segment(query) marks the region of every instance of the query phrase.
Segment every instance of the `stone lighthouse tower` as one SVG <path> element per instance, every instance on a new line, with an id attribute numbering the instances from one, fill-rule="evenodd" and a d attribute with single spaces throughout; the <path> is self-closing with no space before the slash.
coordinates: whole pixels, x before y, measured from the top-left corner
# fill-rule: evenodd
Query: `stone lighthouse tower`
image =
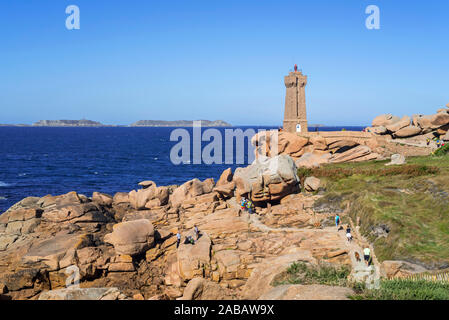
<path id="1" fill-rule="evenodd" d="M 306 108 L 305 95 L 305 87 L 307 83 L 307 76 L 303 75 L 302 72 L 297 70 L 297 66 L 295 65 L 295 72 L 290 72 L 288 76 L 285 76 L 284 81 L 286 88 L 285 109 L 283 127 L 284 131 L 291 132 L 306 133 L 308 132 Z"/>

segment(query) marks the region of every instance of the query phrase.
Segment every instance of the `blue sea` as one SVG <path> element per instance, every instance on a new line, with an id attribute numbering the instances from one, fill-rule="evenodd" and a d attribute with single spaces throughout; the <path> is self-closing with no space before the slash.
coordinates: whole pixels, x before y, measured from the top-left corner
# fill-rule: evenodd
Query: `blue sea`
<path id="1" fill-rule="evenodd" d="M 57 195 L 73 191 L 90 196 L 95 191 L 113 194 L 120 191 L 127 192 L 138 187 L 139 181 L 152 180 L 158 185 L 181 184 L 193 178 L 205 179 L 211 177 L 217 180 L 224 169 L 231 167 L 247 166 L 247 156 L 244 164 L 187 164 L 173 165 L 170 160 L 170 151 L 179 141 L 170 141 L 170 134 L 175 128 L 162 127 L 158 128 L 114 127 L 86 128 L 17 127 L 0 127 L 0 213 L 27 196 L 44 196 L 48 194 Z M 277 129 L 273 127 L 238 127 L 242 130 Z M 320 131 L 342 130 L 342 127 L 321 127 Z M 364 127 L 344 127 L 348 130 L 362 130 Z M 226 128 L 215 128 L 223 133 Z M 185 128 L 188 132 L 192 133 L 192 128 Z M 202 142 L 203 146 L 211 142 Z M 225 152 L 223 147 L 223 161 Z M 245 147 L 245 154 L 249 151 Z M 203 132 L 208 128 L 202 128 Z M 313 132 L 316 128 L 310 128 Z"/>

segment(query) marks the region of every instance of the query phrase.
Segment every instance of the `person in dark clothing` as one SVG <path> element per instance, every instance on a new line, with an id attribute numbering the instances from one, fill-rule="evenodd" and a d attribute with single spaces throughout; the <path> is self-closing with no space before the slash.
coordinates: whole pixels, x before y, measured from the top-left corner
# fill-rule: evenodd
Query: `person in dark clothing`
<path id="1" fill-rule="evenodd" d="M 181 241 L 181 235 L 179 231 L 178 231 L 176 235 L 177 237 L 177 243 L 176 247 L 178 248 Z"/>
<path id="2" fill-rule="evenodd" d="M 351 242 L 353 238 L 351 232 L 351 230 L 348 224 L 346 231 L 346 236 L 348 240 L 348 242 Z"/>

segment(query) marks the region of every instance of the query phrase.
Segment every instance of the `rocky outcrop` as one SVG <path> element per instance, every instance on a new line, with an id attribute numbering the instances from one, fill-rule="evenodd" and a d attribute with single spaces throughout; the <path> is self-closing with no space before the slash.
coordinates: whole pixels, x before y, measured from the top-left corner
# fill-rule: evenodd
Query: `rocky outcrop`
<path id="1" fill-rule="evenodd" d="M 295 161 L 295 163 L 298 168 L 302 167 L 309 168 L 318 167 L 323 164 L 329 163 L 329 161 L 332 155 L 329 153 L 321 154 L 321 155 L 313 153 L 305 153 L 305 154 Z"/>
<path id="2" fill-rule="evenodd" d="M 217 187 L 229 184 L 231 181 L 232 183 L 233 175 L 232 170 L 233 169 L 229 168 L 225 170 L 224 170 L 221 175 L 219 179 L 216 184 L 216 188 Z"/>
<path id="3" fill-rule="evenodd" d="M 123 294 L 116 288 L 68 288 L 62 289 L 48 291 L 44 292 L 39 296 L 39 300 L 127 300 L 127 297 Z"/>
<path id="4" fill-rule="evenodd" d="M 354 291 L 352 289 L 344 287 L 321 285 L 280 285 L 272 289 L 261 296 L 258 300 L 350 300 L 348 297 L 354 295 Z"/>
<path id="5" fill-rule="evenodd" d="M 418 127 L 414 126 L 407 126 L 398 130 L 393 133 L 393 137 L 401 138 L 405 138 L 415 136 L 421 133 L 422 131 L 422 129 Z"/>
<path id="6" fill-rule="evenodd" d="M 180 186 L 158 187 L 152 180 L 140 183 L 142 189 L 129 193 L 118 193 L 112 196 L 94 191 L 91 198 L 72 192 L 58 196 L 49 195 L 41 198 L 27 198 L 14 205 L 0 217 L 0 294 L 7 299 L 90 299 L 95 300 L 132 298 L 137 300 L 150 299 L 256 299 L 273 288 L 272 280 L 294 261 L 305 261 L 315 264 L 323 258 L 330 263 L 347 264 L 346 239 L 335 232 L 321 228 L 321 222 L 328 218 L 325 213 L 313 213 L 313 203 L 320 195 L 300 192 L 296 166 L 289 155 L 280 155 L 272 158 L 260 158 L 247 168 L 237 169 L 233 175 L 230 169 L 224 171 L 216 186 L 212 179 L 189 181 Z M 257 206 L 255 216 L 239 210 L 239 198 L 242 194 L 252 198 Z M 160 197 L 166 198 L 168 192 L 168 201 L 150 207 L 148 203 Z M 200 229 L 200 235 L 197 240 L 193 231 L 194 225 Z M 185 243 L 186 236 L 193 236 L 195 244 Z M 324 143 L 320 138 L 312 143 L 322 148 Z M 179 230 L 182 240 L 178 248 L 176 234 Z M 80 288 L 75 287 L 70 280 L 80 281 Z M 308 187 L 315 189 L 314 183 L 309 182 Z"/>
<path id="7" fill-rule="evenodd" d="M 329 162 L 334 163 L 338 163 L 354 161 L 365 161 L 378 159 L 380 157 L 377 153 L 372 153 L 371 149 L 367 146 L 362 146 L 360 145 L 358 146 L 343 152 L 339 153 L 334 153 L 329 160 Z"/>
<path id="8" fill-rule="evenodd" d="M 223 300 L 230 299 L 230 297 L 226 295 L 222 287 L 216 283 L 201 277 L 197 277 L 190 280 L 183 292 L 183 296 L 177 300 Z"/>
<path id="9" fill-rule="evenodd" d="M 326 138 L 318 134 L 308 134 L 308 137 L 286 132 L 266 131 L 257 134 L 253 137 L 252 142 L 256 147 L 256 158 L 262 158 L 266 156 L 272 157 L 278 154 L 286 154 L 293 158 L 297 167 L 304 167 L 309 168 L 316 167 L 331 162 L 331 158 L 336 157 L 335 155 L 354 149 L 360 151 L 362 146 L 367 151 L 363 156 L 357 157 L 348 157 L 343 161 L 359 161 L 381 159 L 381 155 L 373 151 L 372 147 L 377 147 L 376 139 L 368 140 L 362 145 L 360 141 L 342 136 L 330 137 Z M 404 124 L 407 119 L 403 119 Z"/>
<path id="10" fill-rule="evenodd" d="M 297 175 L 297 168 L 291 157 L 284 155 L 280 155 L 272 158 L 265 157 L 261 157 L 257 159 L 249 166 L 245 168 L 238 168 L 235 172 L 233 180 L 236 186 L 236 195 L 249 197 L 256 203 L 279 200 L 289 194 L 299 192 L 299 179 Z"/>
<path id="11" fill-rule="evenodd" d="M 416 273 L 426 272 L 427 271 L 424 267 L 404 261 L 387 260 L 382 262 L 380 269 L 382 276 L 390 279 L 393 278 L 401 278 L 409 276 Z"/>
<path id="12" fill-rule="evenodd" d="M 129 194 L 129 201 L 132 207 L 136 209 L 141 210 L 146 208 L 151 209 L 151 208 L 163 206 L 167 204 L 169 199 L 169 191 L 168 187 L 163 186 L 158 188 L 155 183 L 151 181 L 144 181 L 139 184 L 144 188 L 136 191 L 132 190 Z"/>
<path id="13" fill-rule="evenodd" d="M 387 131 L 394 132 L 401 130 L 402 128 L 410 126 L 411 122 L 411 118 L 407 116 L 405 116 L 398 121 L 393 123 L 386 126 Z"/>
<path id="14" fill-rule="evenodd" d="M 430 115 L 413 115 L 411 119 L 407 115 L 400 119 L 390 114 L 388 115 L 382 115 L 375 118 L 372 123 L 372 127 L 367 129 L 368 131 L 378 135 L 391 134 L 393 138 L 407 138 L 421 136 L 423 141 L 429 137 L 425 134 L 433 133 L 432 137 L 442 138 L 449 128 L 449 116 L 448 109 L 441 108 L 438 109 L 436 114 Z"/>
<path id="15" fill-rule="evenodd" d="M 154 229 L 152 224 L 149 220 L 143 219 L 138 220 L 123 222 L 113 225 L 113 232 L 105 236 L 104 241 L 113 245 L 116 253 L 118 254 L 131 256 L 139 254 L 148 250 L 154 243 Z"/>
<path id="16" fill-rule="evenodd" d="M 207 234 L 203 233 L 200 238 L 196 241 L 194 245 L 182 243 L 179 247 L 177 251 L 177 257 L 179 274 L 184 281 L 190 280 L 197 276 L 204 277 L 204 273 L 205 269 L 210 269 L 210 263 L 211 245 L 211 241 Z M 188 234 L 193 236 L 193 233 Z"/>
<path id="17" fill-rule="evenodd" d="M 391 114 L 385 114 L 377 117 L 372 121 L 372 127 L 377 127 L 381 126 L 386 127 L 400 121 L 400 118 Z"/>
<path id="18" fill-rule="evenodd" d="M 171 206 L 175 207 L 179 207 L 186 200 L 188 200 L 204 194 L 212 192 L 215 184 L 213 179 L 207 179 L 202 182 L 196 178 L 185 183 L 174 190 L 169 199 Z"/>

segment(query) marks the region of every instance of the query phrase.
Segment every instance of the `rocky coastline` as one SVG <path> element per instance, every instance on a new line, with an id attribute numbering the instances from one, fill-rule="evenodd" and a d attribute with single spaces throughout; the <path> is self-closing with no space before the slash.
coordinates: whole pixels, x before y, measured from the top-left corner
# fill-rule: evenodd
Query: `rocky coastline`
<path id="1" fill-rule="evenodd" d="M 225 170 L 218 181 L 193 179 L 180 186 L 157 186 L 153 181 L 143 181 L 138 190 L 110 195 L 95 192 L 89 197 L 73 192 L 57 196 L 50 195 L 40 198 L 28 197 L 13 206 L 0 216 L 0 289 L 2 299 L 244 299 L 256 299 L 273 288 L 267 278 L 274 278 L 282 268 L 299 259 L 315 263 L 324 256 L 333 263 L 350 265 L 349 253 L 340 234 L 323 229 L 309 229 L 320 221 L 327 220 L 329 215 L 318 216 L 310 214 L 315 196 L 301 193 L 295 164 L 289 156 L 281 155 L 275 158 L 267 158 L 232 173 L 230 169 Z M 194 245 L 181 243 L 177 249 L 176 236 L 178 230 L 185 237 L 193 234 L 193 225 L 198 226 L 201 235 Z M 253 200 L 257 214 L 250 215 L 240 210 L 239 201 L 243 195 Z M 67 280 L 74 265 L 79 272 L 80 288 L 66 288 Z M 270 168 L 274 160 L 279 164 L 275 173 Z M 257 172 L 265 172 L 261 177 Z"/>
<path id="2" fill-rule="evenodd" d="M 179 186 L 158 186 L 151 180 L 141 182 L 138 189 L 112 195 L 96 192 L 88 196 L 73 191 L 62 195 L 25 198 L 0 215 L 0 299 L 81 300 L 116 300 L 125 299 L 144 300 L 176 299 L 180 300 L 223 299 L 291 299 L 295 297 L 322 299 L 347 299 L 352 292 L 349 287 L 306 285 L 292 285 L 275 286 L 276 280 L 294 263 L 300 261 L 311 266 L 317 266 L 324 262 L 329 265 L 348 268 L 350 272 L 349 279 L 370 285 L 383 276 L 404 275 L 422 272 L 425 268 L 402 261 L 377 261 L 372 245 L 358 232 L 357 222 L 347 218 L 349 207 L 319 204 L 322 188 L 320 179 L 309 177 L 302 181 L 298 175 L 298 168 L 319 166 L 326 164 L 392 158 L 392 164 L 401 164 L 401 157 L 391 156 L 392 149 L 382 148 L 377 135 L 369 132 L 356 135 L 356 143 L 350 134 L 327 136 L 302 136 L 280 131 L 278 137 L 279 155 L 270 155 L 273 147 L 272 133 L 266 132 L 262 144 L 257 136 L 252 139 L 259 156 L 253 164 L 234 170 L 226 169 L 217 181 L 192 179 Z M 354 241 L 349 244 L 344 234 L 336 230 L 333 221 L 335 214 L 343 216 L 354 231 Z M 373 265 L 368 268 L 356 258 L 365 246 L 370 246 L 373 253 Z M 251 199 L 255 206 L 255 215 L 241 209 L 240 202 L 243 197 Z M 195 238 L 194 226 L 199 227 L 200 235 L 193 244 L 183 241 L 190 236 Z M 418 147 L 428 153 L 430 147 L 425 145 Z M 181 233 L 181 242 L 177 244 L 177 232 Z"/>

